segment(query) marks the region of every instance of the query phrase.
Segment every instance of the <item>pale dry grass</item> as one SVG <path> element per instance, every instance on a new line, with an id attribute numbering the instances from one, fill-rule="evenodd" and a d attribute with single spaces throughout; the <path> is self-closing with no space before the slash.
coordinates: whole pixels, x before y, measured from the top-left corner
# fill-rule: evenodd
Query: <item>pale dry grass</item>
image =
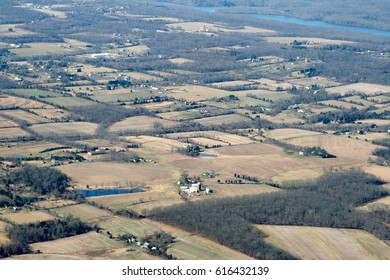
<path id="1" fill-rule="evenodd" d="M 265 239 L 270 243 L 287 251 L 303 259 L 310 260 L 362 260 L 379 259 L 386 260 L 390 259 L 390 247 L 384 242 L 378 239 L 374 236 L 361 230 L 324 228 L 292 226 L 280 226 L 260 225 L 257 227 L 266 233 L 271 237 Z"/>
<path id="2" fill-rule="evenodd" d="M 297 129 L 276 129 L 274 130 L 270 130 L 269 133 L 269 137 L 278 140 L 290 140 L 292 139 L 304 137 L 317 135 L 321 135 L 321 133 L 307 130 Z"/>
<path id="3" fill-rule="evenodd" d="M 53 108 L 53 106 L 29 99 L 13 96 L 4 95 L 0 95 L 0 108 L 10 108 L 19 107 L 25 109 L 31 109 L 35 108 L 39 109 L 49 108 Z"/>
<path id="4" fill-rule="evenodd" d="M 29 136 L 30 134 L 27 132 L 17 127 L 12 127 L 10 128 L 0 128 L 0 139 L 12 139 L 25 136 Z"/>
<path id="5" fill-rule="evenodd" d="M 86 122 L 66 122 L 62 123 L 54 123 L 42 124 L 38 124 L 31 126 L 31 129 L 38 133 L 39 134 L 52 134 L 69 135 L 94 134 L 98 126 L 97 124 Z"/>
<path id="6" fill-rule="evenodd" d="M 347 44 L 351 44 L 356 43 L 352 41 L 338 40 L 334 40 L 322 38 L 308 37 L 266 37 L 265 40 L 270 43 L 288 44 L 292 44 L 294 41 L 303 42 L 305 46 L 310 46 L 327 45 L 331 44 L 334 45 Z"/>
<path id="7" fill-rule="evenodd" d="M 15 223 L 19 224 L 32 223 L 54 220 L 56 218 L 55 217 L 45 212 L 39 211 L 32 211 L 30 212 L 26 212 L 8 213 L 4 213 L 2 216 L 5 218 L 10 220 Z"/>
<path id="8" fill-rule="evenodd" d="M 327 78 L 329 77 L 316 76 L 314 77 L 306 78 L 302 78 L 298 79 L 288 80 L 288 82 L 294 85 L 299 86 L 307 86 L 311 87 L 312 85 L 316 85 L 322 88 L 326 88 L 331 87 L 340 86 L 341 84 L 333 79 Z"/>
<path id="9" fill-rule="evenodd" d="M 6 118 L 5 118 L 0 115 L 0 128 L 7 128 L 18 127 L 19 125 L 15 122 Z"/>
<path id="10" fill-rule="evenodd" d="M 178 133 L 166 134 L 166 138 L 167 137 L 175 139 L 196 138 L 201 137 L 219 141 L 232 145 L 236 145 L 253 143 L 253 140 L 243 136 L 215 131 L 196 131 L 192 132 L 188 132 Z"/>
<path id="11" fill-rule="evenodd" d="M 196 122 L 206 126 L 211 125 L 217 125 L 234 123 L 243 122 L 249 122 L 249 119 L 240 115 L 234 114 L 228 114 L 230 115 L 225 115 L 210 117 L 198 119 L 193 120 L 193 122 Z"/>
<path id="12" fill-rule="evenodd" d="M 2 110 L 0 113 L 13 118 L 32 124 L 41 123 L 45 123 L 50 122 L 50 120 L 22 110 Z"/>
<path id="13" fill-rule="evenodd" d="M 70 176 L 74 183 L 80 186 L 84 186 L 88 185 L 92 187 L 112 187 L 120 184 L 123 186 L 130 182 L 142 182 L 146 184 L 151 184 L 152 188 L 158 188 L 159 186 L 163 186 L 170 182 L 173 171 L 160 168 L 143 165 L 127 164 L 104 162 L 89 162 L 87 163 L 79 163 L 57 167 L 56 168 Z"/>
<path id="14" fill-rule="evenodd" d="M 172 121 L 157 118 L 148 116 L 135 116 L 137 117 L 132 117 L 125 119 L 110 126 L 109 130 L 115 132 L 119 131 L 132 130 L 151 130 L 153 129 L 155 125 L 161 125 L 164 127 L 179 125 L 180 123 Z"/>
<path id="15" fill-rule="evenodd" d="M 68 117 L 70 114 L 69 112 L 62 109 L 32 109 L 29 111 L 31 111 L 44 118 L 52 120 L 62 120 Z"/>
<path id="16" fill-rule="evenodd" d="M 371 165 L 363 167 L 363 170 L 368 173 L 372 174 L 382 179 L 387 182 L 390 182 L 390 166 L 384 166 Z"/>
<path id="17" fill-rule="evenodd" d="M 175 64 L 179 64 L 180 65 L 182 64 L 194 62 L 193 60 L 184 58 L 172 58 L 174 59 L 170 59 L 169 61 Z"/>
<path id="18" fill-rule="evenodd" d="M 344 95 L 351 92 L 362 92 L 368 95 L 374 95 L 380 93 L 389 93 L 390 91 L 390 86 L 384 85 L 375 84 L 361 83 L 354 83 L 356 84 L 351 84 L 327 89 L 327 92 L 332 93 L 338 93 L 342 95 Z"/>
<path id="19" fill-rule="evenodd" d="M 70 215 L 78 218 L 86 222 L 94 222 L 107 218 L 112 217 L 111 213 L 105 210 L 100 209 L 91 205 L 85 204 L 75 204 L 77 205 L 72 205 L 54 209 L 54 212 L 63 216 L 70 216 Z"/>
<path id="20" fill-rule="evenodd" d="M 186 86 L 181 86 L 173 88 L 173 90 L 169 93 L 167 93 L 167 96 L 171 96 L 175 98 L 180 100 L 195 101 L 208 100 L 214 98 L 226 97 L 227 96 L 231 94 L 231 92 L 223 90 L 206 87 L 202 86 L 192 85 L 188 85 Z"/>

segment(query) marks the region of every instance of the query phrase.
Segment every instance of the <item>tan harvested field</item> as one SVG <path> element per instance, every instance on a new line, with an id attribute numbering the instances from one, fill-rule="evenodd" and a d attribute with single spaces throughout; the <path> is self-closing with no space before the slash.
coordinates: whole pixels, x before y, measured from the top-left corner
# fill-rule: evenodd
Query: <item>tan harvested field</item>
<path id="1" fill-rule="evenodd" d="M 31 247 L 35 250 L 39 250 L 45 254 L 73 254 L 79 252 L 89 252 L 89 254 L 95 253 L 99 255 L 103 253 L 107 250 L 117 249 L 123 246 L 122 244 L 114 240 L 109 238 L 106 234 L 93 232 L 91 232 L 84 234 L 60 239 L 52 241 L 43 242 L 32 244 Z"/>
<path id="2" fill-rule="evenodd" d="M 23 28 L 23 24 L 1 24 L 0 27 L 0 33 L 2 37 L 17 37 L 27 35 L 37 34 Z M 12 31 L 9 31 L 9 29 L 12 29 Z"/>
<path id="3" fill-rule="evenodd" d="M 111 187 L 115 186 L 119 183 L 125 185 L 129 182 L 142 182 L 148 184 L 154 189 L 164 186 L 171 183 L 171 176 L 173 175 L 173 171 L 159 168 L 146 166 L 142 165 L 101 162 L 91 162 L 89 163 L 78 163 L 59 167 L 56 168 L 70 176 L 74 183 L 80 186 L 84 186 L 88 185 L 92 187 Z"/>
<path id="4" fill-rule="evenodd" d="M 280 82 L 275 80 L 263 78 L 259 79 L 256 79 L 250 80 L 258 83 L 258 87 L 261 89 L 276 91 L 279 91 L 280 89 L 285 90 L 287 90 L 291 88 L 293 86 L 289 83 L 285 82 Z"/>
<path id="5" fill-rule="evenodd" d="M 346 97 L 340 100 L 342 100 L 348 102 L 355 103 L 359 105 L 362 105 L 367 107 L 375 105 L 375 103 L 362 98 L 362 97 L 357 95 L 353 95 L 353 96 Z"/>
<path id="6" fill-rule="evenodd" d="M 86 222 L 94 222 L 99 221 L 102 219 L 112 217 L 112 214 L 109 212 L 87 204 L 77 204 L 75 205 L 67 206 L 59 208 L 54 209 L 53 211 L 58 214 L 65 217 L 70 215 L 78 218 Z"/>
<path id="7" fill-rule="evenodd" d="M 223 82 L 211 83 L 210 85 L 212 86 L 221 88 L 226 87 L 245 86 L 246 86 L 254 84 L 255 83 L 251 81 L 237 80 L 235 81 L 229 81 Z"/>
<path id="8" fill-rule="evenodd" d="M 188 85 L 186 86 L 181 86 L 173 88 L 173 90 L 169 93 L 167 93 L 167 96 L 170 96 L 180 100 L 193 101 L 197 101 L 208 100 L 214 98 L 216 98 L 225 97 L 232 93 L 228 91 L 202 86 L 192 85 Z"/>
<path id="9" fill-rule="evenodd" d="M 0 113 L 15 119 L 26 122 L 30 124 L 45 123 L 50 122 L 50 120 L 22 110 L 2 110 Z"/>
<path id="10" fill-rule="evenodd" d="M 2 221 L 0 221 L 0 247 L 3 244 L 5 244 L 9 242 L 10 241 L 8 237 L 7 238 L 6 228 L 9 224 Z"/>
<path id="11" fill-rule="evenodd" d="M 326 113 L 324 112 L 336 111 L 340 111 L 340 109 L 333 108 L 331 107 L 327 107 L 322 105 L 312 104 L 300 104 L 300 107 L 308 111 L 310 111 L 316 114 L 319 114 L 323 112 Z"/>
<path id="12" fill-rule="evenodd" d="M 46 149 L 51 148 L 62 146 L 61 144 L 52 143 L 48 142 L 29 142 L 27 143 L 20 143 L 13 145 L 9 145 L 9 147 L 0 147 L 0 156 L 3 157 L 11 156 L 15 154 L 18 154 L 24 156 L 28 156 L 31 154 L 36 154 Z"/>
<path id="13" fill-rule="evenodd" d="M 194 62 L 193 60 L 184 58 L 173 58 L 175 59 L 170 59 L 169 61 L 175 64 L 180 64 L 178 65 L 192 62 Z"/>
<path id="14" fill-rule="evenodd" d="M 266 239 L 270 243 L 287 251 L 295 255 L 300 258 L 308 260 L 360 260 L 390 260 L 390 246 L 378 239 L 374 236 L 361 230 L 324 228 L 291 226 L 281 226 L 259 225 L 258 228 L 268 234 L 270 237 Z"/>
<path id="15" fill-rule="evenodd" d="M 333 106 L 337 108 L 342 108 L 349 109 L 353 108 L 353 107 L 358 109 L 361 110 L 365 108 L 365 106 L 359 105 L 353 103 L 345 102 L 337 100 L 329 100 L 325 101 L 322 101 L 318 103 L 323 104 L 329 106 Z"/>
<path id="16" fill-rule="evenodd" d="M 60 121 L 69 116 L 70 114 L 69 112 L 62 109 L 30 109 L 30 111 L 44 118 L 51 120 L 58 120 Z"/>
<path id="17" fill-rule="evenodd" d="M 357 134 L 356 136 L 363 140 L 367 139 L 369 141 L 380 139 L 383 139 L 390 138 L 390 135 L 386 133 L 378 133 L 372 132 L 374 133 L 367 133 L 363 135 L 359 135 Z"/>
<path id="18" fill-rule="evenodd" d="M 10 128 L 0 128 L 0 139 L 12 139 L 25 136 L 29 136 L 30 134 L 27 132 L 17 127 L 12 127 Z"/>
<path id="19" fill-rule="evenodd" d="M 351 84 L 327 89 L 327 92 L 332 93 L 338 93 L 342 95 L 353 92 L 362 92 L 368 95 L 374 95 L 380 93 L 389 93 L 390 91 L 390 86 L 384 85 L 375 84 L 361 83 L 354 83 L 356 84 Z"/>
<path id="20" fill-rule="evenodd" d="M 369 124 L 375 124 L 379 126 L 385 125 L 386 126 L 390 125 L 390 120 L 382 119 L 367 119 L 363 120 L 360 120 L 355 122 L 355 123 L 360 122 L 358 123 Z"/>
<path id="21" fill-rule="evenodd" d="M 128 72 L 130 73 L 126 73 L 126 75 L 135 80 L 146 81 L 158 81 L 163 80 L 159 77 L 155 76 L 149 74 L 137 72 Z"/>
<path id="22" fill-rule="evenodd" d="M 7 219 L 8 219 L 15 223 L 19 224 L 32 223 L 44 221 L 54 220 L 55 217 L 45 212 L 39 211 L 32 211 L 30 212 L 26 212 L 8 213 L 4 213 L 2 216 Z"/>
<path id="23" fill-rule="evenodd" d="M 8 260 L 162 260 L 158 256 L 154 256 L 140 250 L 133 250 L 129 248 L 120 248 L 118 249 L 114 249 L 104 250 L 103 252 L 89 251 L 66 254 L 35 254 L 23 255 L 13 256 L 6 259 Z"/>
<path id="24" fill-rule="evenodd" d="M 214 125 L 227 124 L 241 122 L 249 122 L 249 119 L 245 117 L 235 114 L 231 114 L 227 115 L 224 115 L 212 117 L 205 118 L 193 120 L 193 122 L 196 122 L 206 126 L 210 125 Z"/>
<path id="25" fill-rule="evenodd" d="M 152 103 L 140 104 L 128 106 L 125 107 L 128 108 L 133 108 L 135 107 L 140 108 L 144 108 L 152 111 L 155 110 L 161 109 L 165 109 L 168 107 L 169 107 L 175 103 L 173 102 L 168 101 L 166 102 L 160 102 Z"/>
<path id="26" fill-rule="evenodd" d="M 190 142 L 193 142 L 199 145 L 212 147 L 214 145 L 219 145 L 224 146 L 228 145 L 227 143 L 220 141 L 206 138 L 198 137 L 196 138 L 188 138 Z"/>
<path id="27" fill-rule="evenodd" d="M 130 209 L 140 214 L 144 214 L 149 211 L 155 208 L 160 207 L 166 207 L 184 203 L 184 202 L 173 187 L 170 191 L 169 189 L 166 193 L 162 192 L 149 192 L 129 194 L 107 196 L 90 198 L 90 200 L 94 201 L 107 207 L 113 210 Z"/>
<path id="28" fill-rule="evenodd" d="M 311 87 L 312 85 L 316 85 L 322 88 L 326 88 L 331 87 L 340 86 L 341 84 L 333 79 L 331 79 L 326 77 L 318 76 L 314 76 L 316 77 L 304 78 L 289 80 L 288 82 L 294 85 L 299 86 L 307 86 Z"/>
<path id="29" fill-rule="evenodd" d="M 295 112 L 288 111 L 284 111 L 274 116 L 270 116 L 265 114 L 256 114 L 261 118 L 263 118 L 274 123 L 281 123 L 296 124 L 300 124 L 305 123 L 305 120 L 301 118 L 299 118 Z"/>
<path id="30" fill-rule="evenodd" d="M 191 161 L 186 157 L 178 158 L 174 158 L 169 161 L 158 164 L 163 167 L 190 170 L 194 174 L 201 174 L 213 170 L 220 175 L 232 178 L 233 174 L 239 172 L 244 172 L 249 175 L 257 177 L 261 179 L 267 179 L 279 174 L 296 170 L 310 169 L 319 170 L 332 167 L 340 168 L 342 167 L 346 168 L 351 167 L 361 166 L 367 162 L 367 158 L 354 158 L 340 157 L 331 159 L 313 158 L 311 157 L 297 158 L 276 153 L 265 155 L 243 155 L 229 156 L 221 155 L 217 157 L 211 157 L 191 158 Z M 208 153 L 215 152 L 208 149 Z M 300 177 L 291 179 L 298 180 Z M 369 143 L 358 141 L 359 142 L 369 144 Z"/>
<path id="31" fill-rule="evenodd" d="M 49 209 L 61 207 L 72 205 L 76 204 L 77 202 L 69 200 L 66 200 L 60 199 L 58 200 L 47 200 L 34 203 L 37 207 L 46 208 L 44 209 Z"/>
<path id="32" fill-rule="evenodd" d="M 129 141 L 134 142 L 142 144 L 142 149 L 137 149 L 137 151 L 139 150 L 143 151 L 144 150 L 148 150 L 148 151 L 161 153 L 162 152 L 172 152 L 172 150 L 185 146 L 185 143 L 179 142 L 180 141 L 165 138 L 152 136 L 126 136 L 128 137 L 123 137 L 127 140 L 131 140 Z"/>
<path id="33" fill-rule="evenodd" d="M 165 127 L 175 126 L 180 124 L 180 123 L 172 121 L 162 119 L 148 116 L 138 116 L 134 117 L 131 117 L 124 120 L 116 123 L 111 126 L 110 126 L 109 130 L 115 132 L 119 131 L 132 130 L 152 130 L 154 127 L 154 125 L 158 125 L 160 124 Z"/>
<path id="34" fill-rule="evenodd" d="M 19 97 L 13 96 L 4 95 L 0 95 L 0 108 L 10 108 L 19 107 L 25 109 L 42 108 L 40 109 L 47 108 L 53 108 L 52 106 L 36 101 Z"/>
<path id="35" fill-rule="evenodd" d="M 166 137 L 177 139 L 193 138 L 202 137 L 215 140 L 224 142 L 228 144 L 235 145 L 254 143 L 252 142 L 254 141 L 250 139 L 243 136 L 226 133 L 217 131 L 195 131 L 193 132 L 188 132 L 178 133 L 166 134 Z"/>
<path id="36" fill-rule="evenodd" d="M 241 96 L 245 96 L 250 95 L 256 96 L 258 98 L 263 98 L 269 100 L 276 101 L 282 99 L 287 99 L 293 97 L 293 95 L 288 93 L 284 91 L 279 91 L 261 90 L 246 90 L 242 91 L 235 91 L 234 94 L 241 98 Z"/>
<path id="37" fill-rule="evenodd" d="M 304 37 L 265 37 L 267 38 L 263 38 L 268 42 L 272 43 L 287 44 L 291 44 L 295 41 L 302 42 L 304 46 L 309 46 L 328 45 L 330 44 L 335 45 L 351 44 L 355 43 L 351 41 L 338 40 L 334 40 L 322 38 Z"/>
<path id="38" fill-rule="evenodd" d="M 363 168 L 364 171 L 368 173 L 372 174 L 382 179 L 387 182 L 390 182 L 390 166 L 383 166 L 371 165 Z"/>
<path id="39" fill-rule="evenodd" d="M 276 175 L 271 178 L 275 183 L 282 184 L 283 186 L 283 182 L 297 180 L 305 180 L 314 179 L 320 176 L 324 173 L 323 170 L 319 169 L 315 170 L 311 169 L 303 169 L 299 170 L 294 170 L 281 173 Z"/>
<path id="40" fill-rule="evenodd" d="M 68 73 L 87 76 L 89 75 L 91 76 L 103 73 L 113 73 L 117 72 L 117 70 L 112 68 L 102 67 L 98 67 L 93 65 L 87 64 L 78 63 L 70 66 L 68 66 L 67 71 L 68 69 Z M 78 72 L 78 69 L 82 70 L 80 71 L 82 72 Z"/>
<path id="41" fill-rule="evenodd" d="M 287 142 L 294 145 L 310 147 L 314 147 L 318 146 L 324 149 L 330 153 L 338 157 L 347 158 L 351 159 L 358 160 L 362 163 L 366 163 L 370 157 L 375 157 L 371 154 L 379 146 L 366 142 L 348 138 L 340 136 L 330 135 L 312 135 L 314 136 L 309 136 L 297 138 L 290 138 Z"/>
<path id="42" fill-rule="evenodd" d="M 28 43 L 25 48 L 13 49 L 12 52 L 20 56 L 27 56 L 25 57 L 32 56 L 44 55 L 57 54 L 64 54 L 73 52 L 74 49 L 70 48 L 67 47 L 65 43 Z"/>
<path id="43" fill-rule="evenodd" d="M 72 135 L 77 135 L 94 134 L 98 126 L 97 124 L 86 122 L 66 122 L 62 123 L 57 123 L 39 124 L 31 126 L 32 131 L 33 130 L 39 134 L 49 134 Z"/>
<path id="44" fill-rule="evenodd" d="M 212 195 L 207 196 L 207 198 L 212 199 L 228 197 L 233 197 L 249 195 L 256 195 L 277 192 L 281 190 L 264 184 L 257 185 L 255 184 L 225 184 L 209 183 L 210 187 L 213 191 Z M 195 199 L 204 200 L 204 197 L 195 197 Z"/>
<path id="45" fill-rule="evenodd" d="M 364 205 L 358 208 L 359 209 L 365 210 L 380 209 L 385 209 L 390 210 L 390 196 L 386 196 L 386 197 L 379 199 Z"/>
<path id="46" fill-rule="evenodd" d="M 88 198 L 89 200 L 105 206 L 110 208 L 114 210 L 131 208 L 132 210 L 142 211 L 142 209 L 152 209 L 157 204 L 176 204 L 184 202 L 180 198 L 177 193 L 171 192 L 151 191 L 146 192 L 126 194 L 105 196 L 94 197 Z"/>
<path id="47" fill-rule="evenodd" d="M 0 115 L 0 128 L 7 128 L 18 127 L 19 125 L 15 122 L 6 118 L 5 118 Z"/>
<path id="48" fill-rule="evenodd" d="M 297 129 L 276 129 L 274 130 L 270 130 L 269 133 L 269 137 L 278 140 L 290 140 L 292 139 L 304 137 L 317 135 L 321 135 L 321 133 L 307 130 Z"/>
<path id="49" fill-rule="evenodd" d="M 370 101 L 372 101 L 378 103 L 386 103 L 390 102 L 390 96 L 389 94 L 385 94 L 383 95 L 379 95 L 373 96 L 366 98 Z"/>
<path id="50" fill-rule="evenodd" d="M 252 144 L 246 144 L 234 146 L 228 146 L 220 148 L 213 149 L 209 149 L 208 151 L 214 154 L 228 156 L 254 156 L 277 155 L 282 155 L 283 153 L 283 149 L 279 147 L 273 145 L 260 143 L 256 143 Z"/>

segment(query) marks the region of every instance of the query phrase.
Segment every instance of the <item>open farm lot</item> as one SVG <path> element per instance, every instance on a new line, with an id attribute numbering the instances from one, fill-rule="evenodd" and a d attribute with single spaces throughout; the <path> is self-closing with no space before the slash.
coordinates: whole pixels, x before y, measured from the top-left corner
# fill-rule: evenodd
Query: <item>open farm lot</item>
<path id="1" fill-rule="evenodd" d="M 200 101 L 205 100 L 209 100 L 214 98 L 218 98 L 225 97 L 231 94 L 231 92 L 223 90 L 213 88 L 209 87 L 194 85 L 189 85 L 185 86 L 181 86 L 173 88 L 171 92 L 166 94 L 169 96 L 173 97 L 178 100 L 184 100 L 192 102 Z"/>
<path id="2" fill-rule="evenodd" d="M 206 126 L 213 125 L 217 125 L 234 123 L 243 122 L 249 122 L 249 119 L 245 117 L 235 114 L 231 114 L 227 115 L 224 115 L 212 117 L 205 118 L 193 120 L 196 122 Z"/>
<path id="3" fill-rule="evenodd" d="M 383 166 L 371 165 L 363 168 L 363 170 L 376 176 L 377 176 L 387 182 L 390 182 L 390 167 L 388 166 Z"/>
<path id="4" fill-rule="evenodd" d="M 162 125 L 163 127 L 167 127 L 179 125 L 180 123 L 172 121 L 162 119 L 148 116 L 138 116 L 134 117 L 131 117 L 116 123 L 111 126 L 110 126 L 109 130 L 113 132 L 131 130 L 151 130 L 157 125 Z"/>
<path id="5" fill-rule="evenodd" d="M 16 154 L 17 155 L 26 156 L 26 157 L 30 156 L 30 154 L 35 156 L 36 155 L 41 152 L 47 149 L 58 147 L 62 146 L 59 144 L 47 142 L 29 142 L 27 143 L 18 143 L 11 145 L 0 147 L 0 157 L 8 157 Z"/>
<path id="6" fill-rule="evenodd" d="M 37 115 L 21 110 L 1 110 L 0 113 L 6 116 L 10 117 L 19 121 L 25 122 L 30 124 L 45 123 L 49 122 L 51 121 L 47 119 Z"/>
<path id="7" fill-rule="evenodd" d="M 375 95 L 379 93 L 389 93 L 390 91 L 390 86 L 384 85 L 375 84 L 361 83 L 354 83 L 356 84 L 351 84 L 327 89 L 327 92 L 332 93 L 338 93 L 342 95 L 345 95 L 349 93 L 357 92 L 361 92 L 367 95 Z"/>
<path id="8" fill-rule="evenodd" d="M 390 259 L 390 246 L 368 233 L 361 230 L 339 229 L 312 227 L 260 225 L 257 227 L 270 236 L 266 240 L 272 244 L 285 250 L 303 259 L 310 260 L 338 260 L 343 259 L 352 260 L 365 259 L 363 260 L 374 259 L 379 259 L 386 260 Z"/>
<path id="9" fill-rule="evenodd" d="M 196 138 L 201 137 L 214 140 L 221 141 L 228 144 L 233 145 L 237 145 L 244 144 L 253 143 L 253 140 L 243 136 L 232 134 L 216 131 L 196 131 L 192 132 L 188 132 L 178 133 L 166 134 L 165 136 L 169 138 L 176 139 Z"/>
<path id="10" fill-rule="evenodd" d="M 4 117 L 0 115 L 0 128 L 7 128 L 18 127 L 18 124 L 17 123 L 13 121 L 8 119 L 9 118 L 4 118 Z"/>
<path id="11" fill-rule="evenodd" d="M 347 158 L 351 159 L 358 160 L 362 163 L 366 163 L 370 157 L 373 157 L 372 152 L 377 148 L 379 148 L 379 146 L 366 142 L 334 135 L 312 135 L 314 136 L 299 137 L 288 140 L 287 143 L 300 146 L 311 147 L 320 147 L 324 149 L 330 153 L 338 157 Z"/>
<path id="12" fill-rule="evenodd" d="M 112 187 L 120 184 L 123 186 L 130 182 L 135 182 L 149 184 L 154 188 L 160 187 L 171 183 L 172 171 L 144 165 L 127 164 L 104 162 L 91 162 L 89 163 L 79 163 L 58 167 L 59 170 L 70 176 L 76 185 L 80 186 L 84 186 L 88 185 L 92 187 Z"/>
<path id="13" fill-rule="evenodd" d="M 328 106 L 344 109 L 348 109 L 355 108 L 360 110 L 364 109 L 364 106 L 353 103 L 336 100 L 329 100 L 325 101 L 322 101 L 319 103 Z"/>
<path id="14" fill-rule="evenodd" d="M 19 56 L 25 57 L 29 57 L 41 55 L 54 55 L 69 54 L 77 50 L 83 49 L 77 46 L 71 49 L 67 43 L 28 43 L 24 48 L 14 49 L 13 48 L 12 52 Z"/>
<path id="15" fill-rule="evenodd" d="M 97 124 L 86 122 L 65 122 L 63 123 L 57 123 L 39 124 L 31 126 L 31 129 L 35 131 L 36 133 L 41 134 L 49 134 L 72 135 L 77 135 L 94 134 L 98 126 Z"/>
<path id="16" fill-rule="evenodd" d="M 55 218 L 55 217 L 45 212 L 39 211 L 30 211 L 32 212 L 27 212 L 7 213 L 3 213 L 2 216 L 3 217 L 15 223 L 19 224 L 34 223 L 42 221 L 47 221 L 56 219 Z"/>
<path id="17" fill-rule="evenodd" d="M 33 113 L 38 115 L 49 120 L 57 121 L 61 121 L 62 120 L 67 119 L 70 114 L 68 111 L 62 109 L 58 109 L 56 108 L 54 109 L 30 109 L 29 111 L 33 112 Z"/>
<path id="18" fill-rule="evenodd" d="M 339 86 L 342 84 L 332 79 L 330 79 L 326 77 L 316 76 L 314 77 L 306 78 L 294 79 L 287 81 L 292 84 L 299 87 L 300 86 L 307 87 L 316 86 L 322 88 L 327 88 L 332 87 Z"/>
<path id="19" fill-rule="evenodd" d="M 28 136 L 31 135 L 27 132 L 17 127 L 12 127 L 10 128 L 0 128 L 0 139 L 15 139 L 15 138 Z"/>
<path id="20" fill-rule="evenodd" d="M 2 244 L 6 244 L 10 241 L 8 237 L 7 236 L 6 231 L 6 227 L 10 225 L 9 224 L 2 221 L 0 221 L 0 247 Z"/>
<path id="21" fill-rule="evenodd" d="M 41 99 L 48 103 L 63 107 L 82 106 L 86 106 L 96 104 L 96 103 L 90 100 L 84 98 L 76 97 L 57 97 L 55 98 L 45 98 Z"/>
<path id="22" fill-rule="evenodd" d="M 0 94 L 0 108 L 10 108 L 10 109 L 14 108 L 19 107 L 23 109 L 32 109 L 37 108 L 35 109 L 53 108 L 53 106 L 44 103 L 29 99 L 27 99 L 15 96 L 3 95 Z"/>
<path id="23" fill-rule="evenodd" d="M 289 140 L 297 138 L 305 137 L 310 136 L 321 135 L 321 133 L 307 130 L 297 129 L 277 129 L 275 130 L 270 130 L 269 133 L 269 137 L 278 140 Z"/>
<path id="24" fill-rule="evenodd" d="M 290 45 L 295 43 L 293 42 L 299 42 L 303 45 L 310 47 L 328 45 L 330 45 L 328 44 L 334 45 L 353 44 L 354 42 L 350 41 L 338 40 L 334 40 L 322 38 L 304 37 L 265 37 L 266 42 L 275 43 Z"/>

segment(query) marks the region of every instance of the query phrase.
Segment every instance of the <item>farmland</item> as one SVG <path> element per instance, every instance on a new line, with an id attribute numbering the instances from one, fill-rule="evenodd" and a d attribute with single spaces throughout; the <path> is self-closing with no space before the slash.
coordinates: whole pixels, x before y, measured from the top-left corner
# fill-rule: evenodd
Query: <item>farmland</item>
<path id="1" fill-rule="evenodd" d="M 341 259 L 355 260 L 360 259 L 390 259 L 390 251 L 387 245 L 373 236 L 363 231 L 355 230 L 307 227 L 273 226 L 262 225 L 258 227 L 269 235 L 268 241 L 288 251 L 293 252 L 303 259 L 311 260 L 318 259 L 334 260 Z"/>
<path id="2" fill-rule="evenodd" d="M 97 127 L 97 125 L 92 123 L 84 122 L 70 122 L 66 123 L 55 123 L 41 124 L 33 125 L 31 128 L 36 132 L 40 134 L 52 134 L 69 135 L 90 134 L 94 134 L 95 131 Z"/>
<path id="3" fill-rule="evenodd" d="M 302 1 L 251 1 L 247 0 L 207 1 L 164 0 L 158 1 L 96 0 L 92 1 L 40 0 L 26 4 L 16 0 L 3 0 L 0 7 L 0 258 L 38 260 L 67 259 L 89 259 L 158 260 L 175 258 L 185 260 L 244 259 L 389 259 L 390 108 L 389 51 L 389 36 L 272 20 L 258 17 L 253 14 L 274 14 L 360 27 L 385 29 L 387 20 L 377 11 L 384 11 L 384 0 L 373 3 L 349 3 L 300 5 Z M 135 234 L 137 241 L 161 230 L 175 239 L 164 248 L 142 247 L 123 234 Z M 321 11 L 311 10 L 312 5 L 320 5 Z"/>

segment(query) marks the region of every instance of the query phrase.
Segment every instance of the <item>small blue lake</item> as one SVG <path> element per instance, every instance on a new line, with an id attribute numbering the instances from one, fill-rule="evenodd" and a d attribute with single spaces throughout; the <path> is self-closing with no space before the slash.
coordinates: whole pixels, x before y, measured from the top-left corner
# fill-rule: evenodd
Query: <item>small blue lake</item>
<path id="1" fill-rule="evenodd" d="M 200 152 L 199 157 L 217 157 L 217 155 L 213 154 L 205 153 L 201 153 Z"/>
<path id="2" fill-rule="evenodd" d="M 112 195 L 124 194 L 135 193 L 145 192 L 145 190 L 137 189 L 99 189 L 95 190 L 74 190 L 74 192 L 81 194 L 85 197 L 105 196 Z"/>

